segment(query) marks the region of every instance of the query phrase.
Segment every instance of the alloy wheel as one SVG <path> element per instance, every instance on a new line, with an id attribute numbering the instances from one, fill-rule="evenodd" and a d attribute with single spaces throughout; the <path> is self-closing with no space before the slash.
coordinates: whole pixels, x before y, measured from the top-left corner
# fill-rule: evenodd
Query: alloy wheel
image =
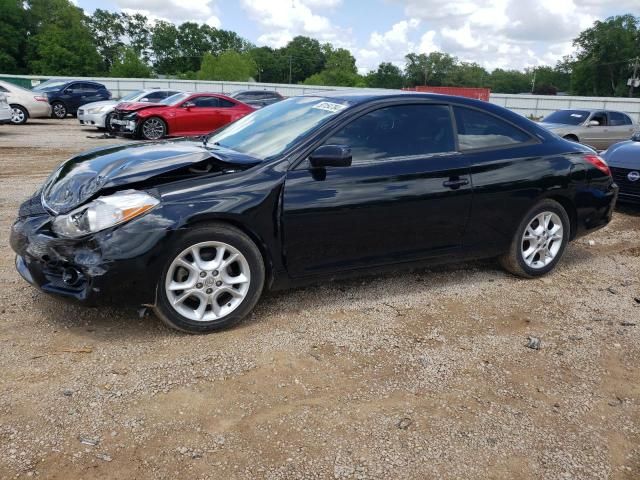
<path id="1" fill-rule="evenodd" d="M 67 112 L 66 108 L 63 104 L 57 103 L 53 105 L 53 112 L 55 117 L 61 119 L 66 117 Z"/>
<path id="2" fill-rule="evenodd" d="M 230 314 L 243 302 L 249 290 L 251 275 L 249 265 L 243 254 L 231 245 L 222 242 L 210 241 L 195 244 L 179 253 L 168 268 L 165 284 L 165 292 L 170 305 L 177 313 L 190 320 L 205 322 L 220 319 Z"/>
<path id="3" fill-rule="evenodd" d="M 528 266 L 534 269 L 539 269 L 543 268 L 553 261 L 562 247 L 564 236 L 564 231 L 561 219 L 555 212 L 545 211 L 536 215 L 529 223 L 525 229 L 521 242 L 521 254 L 524 261 Z"/>
<path id="4" fill-rule="evenodd" d="M 164 126 L 161 120 L 154 118 L 152 118 L 147 120 L 143 123 L 142 128 L 143 136 L 147 139 L 154 140 L 162 138 L 164 135 Z"/>
<path id="5" fill-rule="evenodd" d="M 24 123 L 26 119 L 26 115 L 23 109 L 19 107 L 12 107 L 11 122 L 14 124 L 20 124 Z"/>

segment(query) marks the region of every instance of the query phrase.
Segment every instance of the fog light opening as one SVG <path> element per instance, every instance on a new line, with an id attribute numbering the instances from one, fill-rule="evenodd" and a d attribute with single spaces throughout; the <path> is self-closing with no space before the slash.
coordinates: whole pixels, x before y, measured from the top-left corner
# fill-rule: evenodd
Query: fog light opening
<path id="1" fill-rule="evenodd" d="M 65 284 L 69 286 L 74 286 L 78 284 L 81 276 L 80 272 L 76 269 L 72 267 L 68 267 L 63 270 L 62 279 Z"/>

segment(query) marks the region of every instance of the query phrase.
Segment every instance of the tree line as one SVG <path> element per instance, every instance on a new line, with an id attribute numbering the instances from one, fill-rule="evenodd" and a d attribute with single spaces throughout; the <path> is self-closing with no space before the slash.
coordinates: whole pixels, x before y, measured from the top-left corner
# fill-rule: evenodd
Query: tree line
<path id="1" fill-rule="evenodd" d="M 68 0 L 0 0 L 0 72 L 49 76 L 105 76 L 147 78 L 156 76 L 189 79 L 240 81 L 254 79 L 261 82 L 387 88 L 413 87 L 418 85 L 486 87 L 495 92 L 554 94 L 559 91 L 580 95 L 621 96 L 628 93 L 627 79 L 631 76 L 634 58 L 640 54 L 640 18 L 629 14 L 597 21 L 574 40 L 576 53 L 551 66 L 519 70 L 496 69 L 490 72 L 477 63 L 463 61 L 442 51 L 426 54 L 410 53 L 406 55 L 404 69 L 386 61 L 365 75 L 359 75 L 355 59 L 349 50 L 303 36 L 297 36 L 282 48 L 258 47 L 232 31 L 193 22 L 185 22 L 178 25 L 165 21 L 151 22 L 145 15 L 114 12 L 98 9 L 90 16 Z"/>

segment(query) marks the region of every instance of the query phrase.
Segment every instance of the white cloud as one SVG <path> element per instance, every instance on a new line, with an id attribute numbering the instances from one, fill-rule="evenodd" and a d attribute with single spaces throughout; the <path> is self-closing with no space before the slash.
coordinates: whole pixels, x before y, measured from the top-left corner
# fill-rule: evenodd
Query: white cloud
<path id="1" fill-rule="evenodd" d="M 199 23 L 206 23 L 217 28 L 221 26 L 218 9 L 215 0 L 115 0 L 115 2 L 123 12 L 132 13 L 140 13 L 152 20 L 165 20 L 177 23 L 188 21 Z"/>
<path id="2" fill-rule="evenodd" d="M 250 17 L 259 27 L 262 32 L 257 39 L 258 44 L 274 47 L 281 47 L 297 35 L 303 35 L 310 36 L 324 42 L 330 42 L 337 46 L 351 47 L 350 31 L 335 27 L 327 16 L 315 13 L 314 9 L 327 8 L 336 8 L 342 0 L 241 0 L 240 4 Z"/>

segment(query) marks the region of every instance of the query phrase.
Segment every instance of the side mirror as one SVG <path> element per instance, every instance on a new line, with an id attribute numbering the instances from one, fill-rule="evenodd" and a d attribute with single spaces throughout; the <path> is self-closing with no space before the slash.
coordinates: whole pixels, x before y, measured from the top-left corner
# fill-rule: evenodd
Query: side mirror
<path id="1" fill-rule="evenodd" d="M 182 106 L 184 108 L 188 109 L 196 106 L 194 102 L 186 101 L 188 102 L 183 103 Z"/>
<path id="2" fill-rule="evenodd" d="M 590 120 L 587 125 L 589 127 L 595 126 L 599 126 L 600 124 L 600 122 L 596 120 Z"/>
<path id="3" fill-rule="evenodd" d="M 352 158 L 351 147 L 344 145 L 324 145 L 317 148 L 309 157 L 310 164 L 314 168 L 319 168 L 331 166 L 336 167 L 343 167 L 350 166 L 352 162 Z"/>

